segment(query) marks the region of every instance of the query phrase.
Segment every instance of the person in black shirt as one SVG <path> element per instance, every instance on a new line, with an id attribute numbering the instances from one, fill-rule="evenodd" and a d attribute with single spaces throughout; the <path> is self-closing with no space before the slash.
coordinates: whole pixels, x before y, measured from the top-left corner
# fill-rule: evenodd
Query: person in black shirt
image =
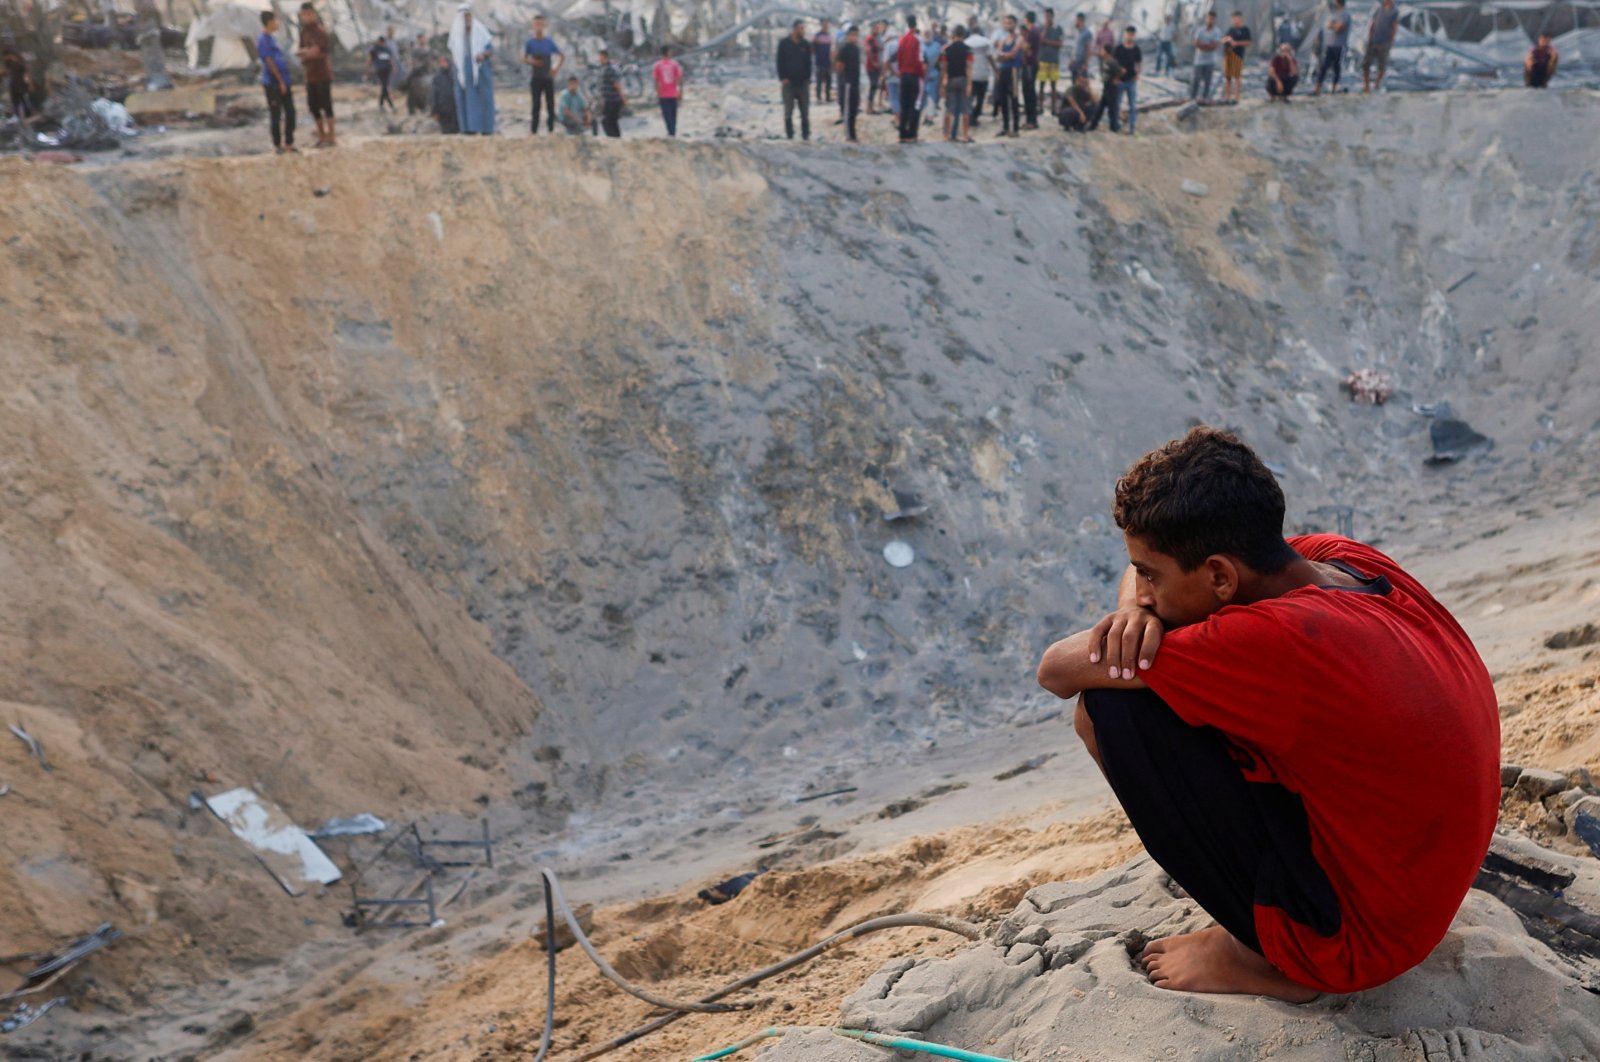
<path id="1" fill-rule="evenodd" d="M 390 82 L 392 77 L 394 53 L 386 37 L 380 36 L 369 50 L 368 59 L 368 71 L 380 87 L 379 107 L 381 111 L 386 103 L 391 111 L 396 110 L 396 106 L 390 94 Z"/>
<path id="2" fill-rule="evenodd" d="M 1090 131 L 1096 130 L 1102 117 L 1111 110 L 1112 130 L 1118 131 L 1120 118 L 1112 108 L 1118 89 L 1123 77 L 1123 69 L 1116 59 L 1111 49 L 1102 49 L 1099 56 L 1102 84 L 1099 100 L 1088 125 Z"/>
<path id="3" fill-rule="evenodd" d="M 793 114 L 797 106 L 800 113 L 802 139 L 809 140 L 809 91 L 812 77 L 813 49 L 804 37 L 804 20 L 796 19 L 792 25 L 791 34 L 778 43 L 776 58 L 777 73 L 781 84 L 786 136 L 790 139 L 794 137 Z"/>
<path id="4" fill-rule="evenodd" d="M 1119 131 L 1119 116 L 1123 101 L 1126 100 L 1128 115 L 1128 131 L 1130 136 L 1135 134 L 1137 108 L 1137 84 L 1142 62 L 1142 51 L 1136 42 L 1136 28 L 1131 25 L 1125 28 L 1123 40 L 1112 52 L 1112 57 L 1121 69 L 1121 78 L 1113 87 L 1107 105 L 1110 109 L 1110 129 L 1114 133 Z"/>
<path id="5" fill-rule="evenodd" d="M 852 24 L 846 27 L 844 42 L 836 51 L 833 66 L 838 76 L 841 105 L 844 109 L 847 141 L 857 142 L 856 123 L 860 107 L 860 82 L 862 67 L 862 52 L 859 40 L 859 29 Z"/>
<path id="6" fill-rule="evenodd" d="M 970 127 L 971 116 L 970 95 L 972 80 L 973 52 L 965 42 L 967 31 L 964 26 L 957 25 L 953 31 L 953 39 L 940 54 L 941 81 L 946 95 L 946 113 L 944 119 L 944 134 L 947 139 L 971 144 Z"/>
<path id="7" fill-rule="evenodd" d="M 599 77 L 601 101 L 601 127 L 605 135 L 610 138 L 617 138 L 621 137 L 620 120 L 626 102 L 622 87 L 620 74 L 610 58 L 608 50 L 602 49 L 598 54 L 601 69 Z"/>
<path id="8" fill-rule="evenodd" d="M 1243 65 L 1252 37 L 1249 27 L 1245 25 L 1242 12 L 1236 11 L 1231 14 L 1231 23 L 1223 39 L 1224 102 L 1238 102 L 1241 96 Z"/>

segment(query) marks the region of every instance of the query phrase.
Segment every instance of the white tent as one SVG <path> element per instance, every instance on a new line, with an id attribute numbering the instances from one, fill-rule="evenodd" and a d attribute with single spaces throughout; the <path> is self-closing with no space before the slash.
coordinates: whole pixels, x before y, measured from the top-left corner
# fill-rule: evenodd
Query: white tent
<path id="1" fill-rule="evenodd" d="M 202 41 L 211 41 L 209 67 L 216 69 L 240 69 L 254 65 L 253 47 L 245 43 L 254 40 L 262 30 L 260 15 L 262 11 L 272 10 L 271 0 L 226 0 L 211 5 L 190 24 L 186 39 L 186 48 L 189 64 L 198 68 Z"/>

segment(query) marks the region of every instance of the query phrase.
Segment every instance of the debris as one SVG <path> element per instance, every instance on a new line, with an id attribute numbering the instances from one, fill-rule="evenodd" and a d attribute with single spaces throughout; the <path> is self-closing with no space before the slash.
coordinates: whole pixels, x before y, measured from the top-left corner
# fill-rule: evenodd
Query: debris
<path id="1" fill-rule="evenodd" d="M 1476 452 L 1485 452 L 1493 447 L 1492 440 L 1477 432 L 1462 420 L 1436 417 L 1430 427 L 1430 436 L 1434 451 L 1424 462 L 1430 466 L 1458 461 Z"/>
<path id="2" fill-rule="evenodd" d="M 1576 627 L 1550 635 L 1544 642 L 1544 646 L 1549 649 L 1565 649 L 1582 647 L 1600 643 L 1600 627 L 1593 623 L 1586 623 Z"/>
<path id="3" fill-rule="evenodd" d="M 1515 785 L 1522 772 L 1523 768 L 1519 765 L 1506 763 L 1501 765 L 1500 772 L 1501 783 L 1502 787 L 1509 787 Z"/>
<path id="4" fill-rule="evenodd" d="M 324 187 L 314 189 L 313 196 L 318 198 L 325 197 L 331 194 L 331 188 Z"/>
<path id="5" fill-rule="evenodd" d="M 75 164 L 82 161 L 82 156 L 74 152 L 55 150 L 48 150 L 35 152 L 27 156 L 28 162 L 61 165 Z"/>
<path id="6" fill-rule="evenodd" d="M 1345 378 L 1341 385 L 1344 390 L 1350 394 L 1352 401 L 1362 402 L 1372 405 L 1382 405 L 1393 395 L 1393 382 L 1386 374 L 1373 368 L 1363 368 L 1355 371 Z"/>
<path id="7" fill-rule="evenodd" d="M 1476 276 L 1476 270 L 1472 270 L 1467 273 L 1458 279 L 1445 289 L 1445 294 L 1451 294 Z"/>
<path id="8" fill-rule="evenodd" d="M 128 111 L 125 106 L 104 98 L 98 98 L 91 105 L 91 110 L 110 131 L 120 136 L 127 137 L 137 136 L 138 131 Z"/>
<path id="9" fill-rule="evenodd" d="M 882 552 L 885 559 L 892 567 L 901 568 L 909 566 L 915 559 L 914 549 L 906 542 L 899 540 L 894 540 L 885 545 Z"/>
<path id="10" fill-rule="evenodd" d="M 898 490 L 891 490 L 897 508 L 891 512 L 884 512 L 883 519 L 887 522 L 913 519 L 927 512 L 928 507 L 916 494 Z"/>
<path id="11" fill-rule="evenodd" d="M 388 828 L 383 819 L 369 813 L 361 813 L 350 817 L 330 819 L 324 826 L 317 830 L 308 832 L 308 836 L 314 839 L 343 836 L 365 835 L 384 832 Z"/>
<path id="12" fill-rule="evenodd" d="M 24 1003 L 20 1005 L 11 1017 L 0 1020 L 0 1033 L 9 1033 L 33 1023 L 52 1009 L 67 1002 L 66 997 L 62 996 L 50 1000 L 37 1007 Z"/>
<path id="13" fill-rule="evenodd" d="M 47 772 L 53 771 L 53 767 L 48 763 L 42 744 L 35 738 L 30 735 L 17 724 L 13 724 L 9 726 L 11 732 L 27 745 L 31 753 Z"/>
<path id="14" fill-rule="evenodd" d="M 1181 183 L 1180 188 L 1186 194 L 1196 197 L 1207 197 L 1209 194 L 1209 187 L 1205 183 L 1189 178 L 1184 178 Z"/>
<path id="15" fill-rule="evenodd" d="M 430 212 L 426 216 L 432 231 L 438 242 L 442 244 L 444 240 L 444 229 L 441 216 L 438 213 Z"/>
<path id="16" fill-rule="evenodd" d="M 1268 180 L 1265 184 L 1264 192 L 1266 200 L 1269 204 L 1276 205 L 1280 203 L 1282 192 L 1282 186 L 1281 182 L 1274 180 Z"/>
<path id="17" fill-rule="evenodd" d="M 697 897 L 711 905 L 719 905 L 727 902 L 743 891 L 760 875 L 767 872 L 767 868 L 761 868 L 756 871 L 740 875 L 698 892 Z"/>
<path id="18" fill-rule="evenodd" d="M 328 884 L 341 878 L 340 871 L 302 829 L 293 823 L 280 808 L 246 788 L 238 788 L 206 799 L 207 806 L 238 837 L 253 848 L 257 858 L 290 896 L 300 895 L 302 883 Z"/>
<path id="19" fill-rule="evenodd" d="M 494 867 L 493 844 L 486 818 L 480 821 L 482 835 L 481 840 L 450 840 L 433 838 L 423 839 L 414 821 L 410 827 L 410 831 L 417 845 L 418 860 L 425 866 L 429 868 L 476 866 L 478 862 L 465 860 L 447 861 L 435 859 L 427 855 L 426 847 L 461 848 L 482 848 L 485 854 L 482 866 Z"/>
<path id="20" fill-rule="evenodd" d="M 445 923 L 437 915 L 438 906 L 434 889 L 432 872 L 427 872 L 402 893 L 392 898 L 364 898 L 356 895 L 352 884 L 353 914 L 345 923 L 359 929 L 371 925 L 392 928 L 437 928 Z M 383 918 L 387 910 L 410 906 L 425 907 L 427 914 L 426 920 L 395 920 Z M 365 912 L 365 908 L 377 908 L 379 913 L 378 917 L 369 921 Z M 422 896 L 415 895 L 420 887 Z"/>
<path id="21" fill-rule="evenodd" d="M 1535 768 L 1526 768 L 1521 772 L 1514 786 L 1515 790 L 1532 801 L 1540 801 L 1549 796 L 1554 795 L 1568 788 L 1568 780 L 1564 774 L 1554 771 Z"/>
<path id="22" fill-rule="evenodd" d="M 558 920 L 555 929 L 555 950 L 562 951 L 576 944 L 576 937 L 564 920 Z M 594 905 L 586 903 L 577 906 L 573 913 L 581 929 L 586 933 L 593 934 Z M 542 920 L 532 935 L 541 949 L 548 949 L 545 939 L 546 928 Z"/>
<path id="23" fill-rule="evenodd" d="M 109 923 L 103 923 L 91 933 L 75 941 L 58 953 L 30 953 L 0 958 L 0 965 L 10 965 L 25 961 L 39 963 L 23 975 L 24 981 L 18 988 L 0 996 L 0 1000 L 8 1000 L 42 991 L 58 980 L 83 959 L 120 938 L 122 934 Z"/>
<path id="24" fill-rule="evenodd" d="M 809 794 L 799 797 L 794 800 L 796 804 L 809 802 L 858 791 L 856 786 L 847 786 L 815 794 Z"/>
<path id="25" fill-rule="evenodd" d="M 4 797 L 10 793 L 11 789 L 10 784 L 0 785 L 0 797 Z"/>
<path id="26" fill-rule="evenodd" d="M 1593 855 L 1600 859 L 1600 797 L 1586 796 L 1576 802 L 1567 810 L 1565 818 L 1569 828 L 1589 849 Z"/>
<path id="27" fill-rule="evenodd" d="M 1030 758 L 1017 766 L 1004 771 L 994 776 L 995 781 L 1005 781 L 1037 769 L 1056 755 L 1055 753 L 1044 753 Z"/>
<path id="28" fill-rule="evenodd" d="M 135 117 L 155 115 L 189 115 L 210 116 L 217 113 L 217 93 L 213 90 L 196 86 L 164 91 L 131 93 L 123 103 L 128 115 Z"/>

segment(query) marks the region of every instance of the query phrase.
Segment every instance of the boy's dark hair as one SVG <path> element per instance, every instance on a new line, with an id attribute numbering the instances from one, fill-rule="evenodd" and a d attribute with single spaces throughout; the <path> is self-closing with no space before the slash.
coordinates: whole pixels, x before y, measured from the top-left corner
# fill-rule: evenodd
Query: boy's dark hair
<path id="1" fill-rule="evenodd" d="M 914 30 L 917 26 L 917 18 L 915 14 L 908 15 L 906 20 L 908 28 Z"/>
<path id="2" fill-rule="evenodd" d="M 1285 499 L 1278 482 L 1254 452 L 1232 432 L 1201 426 L 1140 458 L 1116 484 L 1113 516 L 1119 528 L 1144 540 L 1152 549 L 1173 557 L 1184 571 L 1195 571 L 1210 555 L 1221 554 L 1236 557 L 1258 573 L 1269 574 L 1282 570 L 1297 555 L 1283 538 Z"/>
<path id="3" fill-rule="evenodd" d="M 663 45 L 660 50 L 660 54 L 664 57 L 670 57 L 671 51 L 671 45 Z"/>
<path id="4" fill-rule="evenodd" d="M 314 11 L 314 4 L 309 0 L 305 0 L 300 6 L 300 11 Z"/>
<path id="5" fill-rule="evenodd" d="M 260 12 L 260 19 L 261 23 L 264 27 L 269 25 L 277 18 L 276 13 L 270 10 Z"/>

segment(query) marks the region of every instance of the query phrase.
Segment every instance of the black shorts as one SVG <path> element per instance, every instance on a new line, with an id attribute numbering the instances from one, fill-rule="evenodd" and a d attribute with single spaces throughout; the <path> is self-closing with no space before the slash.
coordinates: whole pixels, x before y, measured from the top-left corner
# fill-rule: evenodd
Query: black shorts
<path id="1" fill-rule="evenodd" d="M 1339 904 L 1329 879 L 1312 852 L 1309 826 L 1301 797 L 1278 783 L 1247 781 L 1244 772 L 1254 759 L 1215 728 L 1189 726 L 1151 690 L 1090 690 L 1083 695 L 1107 778 L 1150 856 L 1221 926 L 1256 952 L 1262 951 L 1255 925 L 1255 907 L 1273 907 L 1324 936 L 1332 936 L 1342 923 Z"/>
<path id="2" fill-rule="evenodd" d="M 306 93 L 308 109 L 314 118 L 333 118 L 334 114 L 331 93 L 331 81 L 327 82 L 307 82 L 306 87 Z"/>

